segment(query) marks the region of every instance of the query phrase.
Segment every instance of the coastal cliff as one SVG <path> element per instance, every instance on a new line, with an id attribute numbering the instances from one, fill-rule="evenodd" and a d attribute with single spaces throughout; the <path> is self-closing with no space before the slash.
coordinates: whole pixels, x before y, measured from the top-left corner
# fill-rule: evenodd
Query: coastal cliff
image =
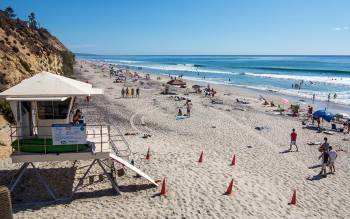
<path id="1" fill-rule="evenodd" d="M 67 76 L 73 75 L 74 54 L 67 49 L 57 38 L 50 34 L 47 29 L 37 27 L 36 23 L 33 25 L 30 21 L 25 21 L 15 18 L 5 11 L 0 11 L 0 91 L 4 90 L 18 83 L 22 80 L 31 76 L 41 71 L 47 71 Z"/>

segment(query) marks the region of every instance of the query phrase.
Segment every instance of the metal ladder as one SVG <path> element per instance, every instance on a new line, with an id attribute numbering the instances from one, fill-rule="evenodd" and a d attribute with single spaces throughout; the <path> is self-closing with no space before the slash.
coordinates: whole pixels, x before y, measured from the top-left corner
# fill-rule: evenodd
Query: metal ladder
<path id="1" fill-rule="evenodd" d="M 110 110 L 106 107 L 101 107 L 97 105 L 91 106 L 87 106 L 83 104 L 79 104 L 86 110 L 84 110 L 86 114 L 91 116 L 95 118 L 95 120 L 97 115 L 100 124 L 101 123 L 105 123 L 108 125 L 109 131 L 109 136 L 110 136 L 109 140 L 112 151 L 118 156 L 124 158 L 129 159 L 132 153 L 130 145 L 124 136 L 120 129 L 116 124 L 117 120 L 112 117 L 114 117 L 110 112 Z M 87 118 L 89 117 L 88 115 Z"/>
<path id="2" fill-rule="evenodd" d="M 131 154 L 131 152 L 130 145 L 120 130 L 115 124 L 109 123 L 110 125 L 110 143 L 111 147 L 115 154 L 121 157 L 130 159 L 129 158 Z M 122 142 L 124 144 L 117 144 L 118 142 Z"/>

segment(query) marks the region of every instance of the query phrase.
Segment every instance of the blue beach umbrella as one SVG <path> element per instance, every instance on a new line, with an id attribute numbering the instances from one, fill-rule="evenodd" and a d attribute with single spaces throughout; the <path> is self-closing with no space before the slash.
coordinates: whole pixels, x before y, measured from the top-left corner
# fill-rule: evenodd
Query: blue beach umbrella
<path id="1" fill-rule="evenodd" d="M 317 118 L 322 118 L 328 122 L 329 122 L 333 119 L 334 115 L 333 113 L 332 115 L 332 113 L 325 110 L 319 110 L 315 112 L 314 111 L 313 116 Z"/>

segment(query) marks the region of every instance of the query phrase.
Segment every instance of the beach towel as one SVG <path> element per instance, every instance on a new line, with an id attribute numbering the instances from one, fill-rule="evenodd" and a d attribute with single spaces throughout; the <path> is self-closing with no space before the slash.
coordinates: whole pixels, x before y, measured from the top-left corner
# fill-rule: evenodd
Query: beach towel
<path id="1" fill-rule="evenodd" d="M 188 118 L 187 116 L 176 116 L 176 120 L 180 120 Z"/>

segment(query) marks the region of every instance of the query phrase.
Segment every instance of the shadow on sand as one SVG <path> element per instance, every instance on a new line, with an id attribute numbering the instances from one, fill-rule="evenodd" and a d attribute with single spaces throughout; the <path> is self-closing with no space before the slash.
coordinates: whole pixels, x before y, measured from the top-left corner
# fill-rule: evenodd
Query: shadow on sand
<path id="1" fill-rule="evenodd" d="M 318 168 L 322 166 L 321 164 L 318 164 L 308 167 L 308 169 L 313 169 Z"/>
<path id="2" fill-rule="evenodd" d="M 327 173 L 326 176 L 319 174 L 312 176 L 307 177 L 306 180 L 312 181 L 316 181 L 320 180 L 324 178 L 327 178 L 327 175 L 330 173 Z"/>
<path id="3" fill-rule="evenodd" d="M 15 213 L 27 210 L 38 210 L 43 207 L 52 206 L 60 204 L 68 204 L 74 200 L 80 199 L 97 198 L 105 196 L 114 196 L 118 194 L 112 188 L 102 189 L 94 191 L 81 191 L 83 188 L 94 185 L 89 183 L 89 177 L 86 178 L 86 182 L 79 186 L 77 193 L 74 194 L 73 198 L 70 198 L 75 185 L 77 184 L 79 180 L 76 176 L 77 167 L 70 167 L 68 168 L 37 168 L 39 173 L 53 191 L 58 200 L 54 201 L 50 196 L 44 186 L 43 186 L 32 168 L 27 168 L 21 179 L 14 190 L 11 194 L 11 197 L 13 205 L 13 212 Z M 9 189 L 14 180 L 19 170 L 0 170 L 0 185 L 6 185 Z M 132 185 L 120 185 L 119 188 L 121 193 L 134 192 L 155 188 L 154 184 L 140 184 L 138 185 L 134 184 Z M 103 182 L 110 184 L 110 183 L 105 177 Z M 102 181 L 97 181 L 93 183 L 98 183 Z M 90 176 L 94 174 L 87 174 Z"/>
<path id="4" fill-rule="evenodd" d="M 299 152 L 297 151 L 293 151 L 288 149 L 280 152 L 278 153 L 282 154 L 294 152 Z"/>

